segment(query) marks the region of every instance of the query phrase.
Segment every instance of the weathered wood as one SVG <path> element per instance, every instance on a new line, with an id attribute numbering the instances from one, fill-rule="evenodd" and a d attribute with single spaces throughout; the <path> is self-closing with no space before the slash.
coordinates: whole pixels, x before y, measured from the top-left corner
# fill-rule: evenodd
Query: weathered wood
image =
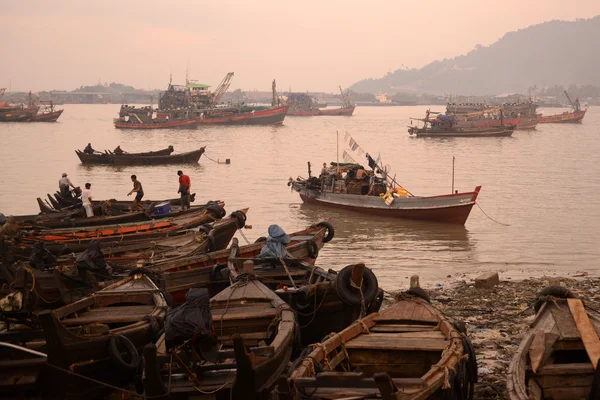
<path id="1" fill-rule="evenodd" d="M 572 387 L 576 387 L 591 386 L 594 378 L 593 374 L 590 373 L 586 374 L 564 375 L 538 375 L 534 378 L 541 388 L 545 389 L 549 388 Z M 530 380 L 533 380 L 533 376 Z"/>
<path id="2" fill-rule="evenodd" d="M 436 325 L 418 325 L 400 324 L 396 325 L 392 324 L 377 324 L 370 330 L 373 332 L 387 332 L 391 333 L 398 332 L 396 333 L 409 332 L 432 332 Z"/>
<path id="3" fill-rule="evenodd" d="M 542 390 L 539 385 L 538 385 L 534 379 L 529 379 L 528 384 L 528 390 L 530 397 L 531 400 L 542 400 Z"/>
<path id="4" fill-rule="evenodd" d="M 558 400 L 572 400 L 587 399 L 588 395 L 591 389 L 588 385 L 588 387 L 582 387 L 560 388 L 552 388 L 544 390 L 544 397 L 549 399 Z"/>
<path id="5" fill-rule="evenodd" d="M 580 335 L 575 324 L 573 317 L 569 310 L 565 305 L 557 307 L 552 304 L 546 303 L 545 306 L 551 306 L 551 313 L 555 321 L 560 333 L 562 340 L 580 340 Z"/>
<path id="6" fill-rule="evenodd" d="M 352 267 L 351 276 L 352 283 L 358 288 L 362 287 L 363 276 L 365 268 L 365 264 L 361 263 L 357 264 L 356 264 Z"/>
<path id="7" fill-rule="evenodd" d="M 567 299 L 567 302 L 573 316 L 577 328 L 581 336 L 581 339 L 592 364 L 595 370 L 597 367 L 598 361 L 600 358 L 600 341 L 581 300 L 579 299 Z"/>
<path id="8" fill-rule="evenodd" d="M 544 366 L 539 369 L 537 375 L 566 375 L 589 374 L 594 374 L 594 366 L 590 363 L 570 363 L 568 364 L 556 364 Z"/>
<path id="9" fill-rule="evenodd" d="M 400 350 L 423 351 L 442 351 L 448 346 L 449 342 L 444 339 L 432 339 L 410 338 L 399 338 L 394 334 L 376 334 L 375 333 L 368 335 L 362 335 L 346 343 L 346 348 L 351 349 L 378 349 L 392 351 Z"/>
<path id="10" fill-rule="evenodd" d="M 537 373 L 538 369 L 545 361 L 549 356 L 552 351 L 552 347 L 554 343 L 558 339 L 560 335 L 551 333 L 546 333 L 542 331 L 537 331 L 534 335 L 531 345 L 529 349 L 530 362 L 533 372 Z"/>

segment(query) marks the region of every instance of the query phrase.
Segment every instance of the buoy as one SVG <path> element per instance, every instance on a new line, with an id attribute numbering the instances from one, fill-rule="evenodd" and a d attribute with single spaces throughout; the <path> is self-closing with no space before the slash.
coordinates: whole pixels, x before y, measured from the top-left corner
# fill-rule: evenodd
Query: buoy
<path id="1" fill-rule="evenodd" d="M 221 161 L 219 158 L 218 163 L 221 164 L 228 164 L 226 165 L 230 164 L 230 159 L 225 159 L 225 161 Z"/>

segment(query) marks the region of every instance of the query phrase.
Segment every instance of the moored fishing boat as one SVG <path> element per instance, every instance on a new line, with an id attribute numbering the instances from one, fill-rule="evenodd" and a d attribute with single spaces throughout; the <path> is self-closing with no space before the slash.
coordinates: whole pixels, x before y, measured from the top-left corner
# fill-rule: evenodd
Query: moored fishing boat
<path id="1" fill-rule="evenodd" d="M 279 379 L 278 392 L 280 400 L 316 399 L 381 399 L 385 400 L 434 399 L 443 398 L 472 399 L 477 375 L 475 356 L 469 341 L 446 317 L 429 304 L 426 293 L 421 289 L 412 289 L 400 296 L 394 304 L 382 311 L 369 315 L 337 333 L 331 334 L 321 342 L 309 347 L 291 368 L 288 376 Z"/>
<path id="2" fill-rule="evenodd" d="M 507 103 L 496 106 L 485 104 L 459 104 L 451 103 L 447 104 L 446 111 L 447 115 L 456 117 L 458 126 L 485 128 L 489 128 L 498 127 L 504 125 L 508 126 L 510 125 L 514 126 L 516 130 L 526 130 L 535 129 L 538 122 L 538 116 L 536 112 L 537 106 L 533 101 L 527 101 L 516 103 Z"/>
<path id="3" fill-rule="evenodd" d="M 168 129 L 181 128 L 194 129 L 198 127 L 199 119 L 192 117 L 190 113 L 185 110 L 164 110 L 159 113 L 151 106 L 137 108 L 134 106 L 122 105 L 119 113 L 119 117 L 113 120 L 115 128 L 126 129 Z"/>
<path id="4" fill-rule="evenodd" d="M 349 99 L 340 86 L 340 90 L 343 104 L 342 108 L 328 109 L 321 109 L 321 106 L 317 104 L 311 96 L 303 93 L 293 93 L 288 96 L 288 100 L 290 103 L 290 107 L 287 112 L 287 115 L 292 116 L 351 116 L 355 109 L 355 105 L 351 103 Z"/>
<path id="5" fill-rule="evenodd" d="M 199 123 L 201 125 L 282 125 L 287 112 L 288 106 L 287 104 L 260 110 L 255 110 L 243 112 L 239 112 L 237 108 L 229 108 L 207 110 L 203 117 L 200 118 Z"/>
<path id="6" fill-rule="evenodd" d="M 145 363 L 143 384 L 145 396 L 153 398 L 176 398 L 192 396 L 196 398 L 211 398 L 215 395 L 237 400 L 264 399 L 288 363 L 293 349 L 296 320 L 294 313 L 288 305 L 258 280 L 251 276 L 240 274 L 232 264 L 227 263 L 231 285 L 208 301 L 208 292 L 204 289 L 191 289 L 187 296 L 186 304 L 170 313 L 167 319 L 164 335 L 153 345 L 146 346 L 143 353 Z M 230 258 L 237 258 L 239 249 L 235 240 L 230 252 Z M 202 362 L 189 363 L 193 358 Z M 194 322 L 194 330 L 189 326 L 190 322 Z"/>
<path id="7" fill-rule="evenodd" d="M 414 126 L 410 126 L 408 130 L 409 134 L 418 137 L 500 137 L 511 136 L 516 127 L 512 125 L 504 125 L 488 127 L 480 127 L 475 125 L 471 126 L 464 124 L 462 126 L 456 121 L 454 116 L 441 114 L 436 116 L 436 118 L 430 118 L 430 111 L 428 110 L 425 118 L 411 118 L 411 120 L 416 120 L 424 123 L 423 127 Z"/>
<path id="8" fill-rule="evenodd" d="M 597 365 L 600 358 L 600 343 L 598 339 L 600 332 L 600 315 L 595 311 L 587 307 L 566 288 L 553 286 L 544 289 L 539 293 L 535 306 L 536 316 L 510 363 L 507 375 L 507 392 L 509 400 L 546 400 L 597 399 L 600 395 L 600 370 Z"/>
<path id="9" fill-rule="evenodd" d="M 31 122 L 56 122 L 62 114 L 64 110 L 55 110 L 53 101 L 40 101 L 39 104 L 41 104 L 41 108 L 36 114 L 31 116 L 29 120 Z"/>
<path id="10" fill-rule="evenodd" d="M 543 116 L 543 115 L 539 117 L 539 123 L 581 123 L 587 111 L 587 107 L 585 110 L 581 110 L 579 99 L 577 97 L 574 103 L 571 100 L 566 90 L 564 92 L 567 98 L 573 109 L 573 111 L 568 112 L 564 112 L 561 114 L 552 115 L 548 116 Z"/>
<path id="11" fill-rule="evenodd" d="M 309 164 L 309 178 L 305 179 L 301 177 L 294 179 L 290 178 L 288 185 L 294 191 L 298 192 L 303 202 L 368 214 L 389 217 L 448 223 L 464 225 L 479 194 L 482 186 L 477 186 L 473 192 L 454 193 L 434 196 L 415 196 L 399 185 L 385 171 L 383 167 L 379 168 L 371 157 L 370 161 L 376 169 L 372 172 L 366 172 L 361 165 L 353 164 L 343 167 L 332 168 L 326 174 L 319 177 L 312 177 Z M 341 179 L 341 173 L 346 173 L 346 179 Z M 388 190 L 388 180 L 392 188 Z M 356 178 L 360 172 L 361 177 Z M 378 172 L 382 177 L 377 176 Z"/>
<path id="12" fill-rule="evenodd" d="M 160 165 L 171 164 L 198 163 L 201 156 L 205 151 L 205 147 L 201 147 L 200 149 L 178 154 L 167 154 L 167 155 L 147 153 L 131 154 L 127 153 L 119 154 L 115 154 L 114 152 L 106 151 L 100 154 L 89 154 L 76 150 L 76 153 L 83 164 L 91 164 L 128 165 Z"/>

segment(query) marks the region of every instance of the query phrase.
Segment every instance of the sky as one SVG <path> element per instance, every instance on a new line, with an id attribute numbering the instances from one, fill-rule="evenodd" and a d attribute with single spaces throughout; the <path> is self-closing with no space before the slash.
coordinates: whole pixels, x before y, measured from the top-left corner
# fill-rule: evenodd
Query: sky
<path id="1" fill-rule="evenodd" d="M 168 1 L 108 0 L 98 1 L 76 0 L 0 0 L 0 22 L 2 50 L 0 58 L 0 85 L 13 91 L 72 90 L 83 85 L 117 82 L 143 89 L 165 89 L 172 73 L 174 83 L 184 83 L 187 69 L 190 79 L 216 87 L 228 71 L 235 73 L 230 89 L 270 90 L 272 80 L 276 79 L 279 90 L 336 92 L 338 85 L 346 87 L 364 78 L 378 78 L 399 68 L 419 68 L 433 61 L 465 54 L 479 44 L 487 46 L 501 38 L 505 33 L 555 19 L 570 20 L 600 15 L 600 0 L 577 0 L 570 5 L 562 0 L 504 0 L 500 3 L 465 0 L 304 0 L 300 1 L 272 0 L 178 0 Z"/>

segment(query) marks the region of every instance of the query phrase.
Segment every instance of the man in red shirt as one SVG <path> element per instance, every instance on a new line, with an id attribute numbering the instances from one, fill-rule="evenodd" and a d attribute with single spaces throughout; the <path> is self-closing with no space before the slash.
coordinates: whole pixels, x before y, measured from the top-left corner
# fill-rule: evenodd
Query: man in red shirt
<path id="1" fill-rule="evenodd" d="M 189 210 L 190 206 L 190 197 L 191 181 L 188 175 L 182 174 L 184 173 L 180 170 L 176 172 L 179 177 L 179 188 L 178 192 L 181 196 L 181 209 L 183 210 L 187 207 Z"/>

